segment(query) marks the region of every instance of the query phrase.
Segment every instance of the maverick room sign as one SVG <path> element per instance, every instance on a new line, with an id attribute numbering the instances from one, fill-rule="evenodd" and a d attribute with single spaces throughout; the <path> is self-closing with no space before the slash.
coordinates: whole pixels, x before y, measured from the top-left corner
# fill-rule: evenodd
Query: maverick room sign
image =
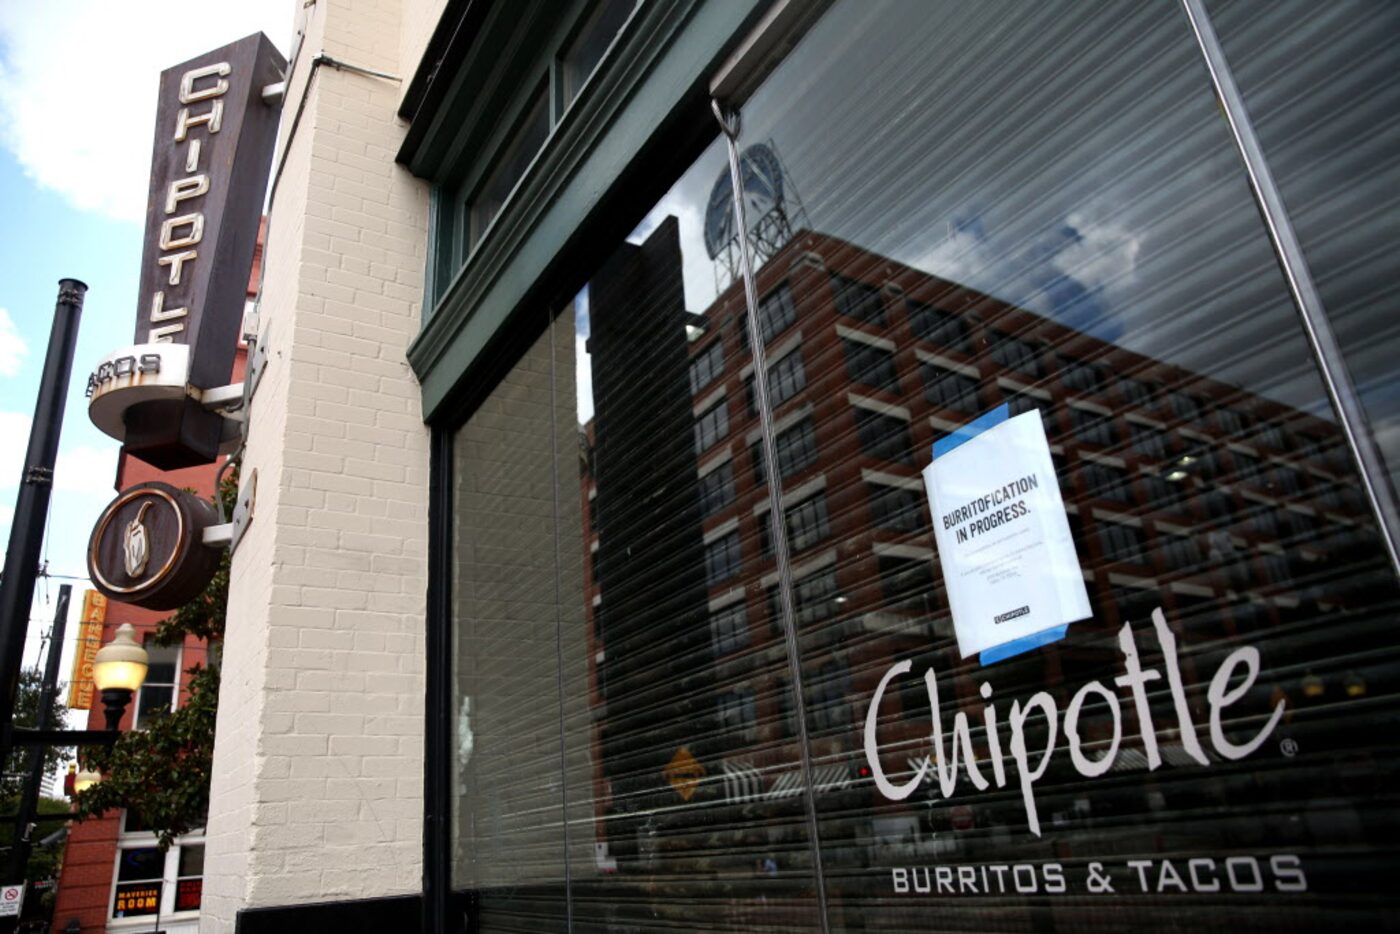
<path id="1" fill-rule="evenodd" d="M 122 441 L 127 452 L 164 470 L 215 461 L 222 436 L 222 417 L 201 407 L 199 392 L 230 383 L 280 108 L 263 100 L 262 89 L 281 80 L 286 61 L 261 32 L 164 71 L 160 83 L 134 346 L 104 361 L 88 382 L 93 405 L 105 399 L 98 427 Z M 182 345 L 186 353 L 170 354 L 170 345 Z"/>

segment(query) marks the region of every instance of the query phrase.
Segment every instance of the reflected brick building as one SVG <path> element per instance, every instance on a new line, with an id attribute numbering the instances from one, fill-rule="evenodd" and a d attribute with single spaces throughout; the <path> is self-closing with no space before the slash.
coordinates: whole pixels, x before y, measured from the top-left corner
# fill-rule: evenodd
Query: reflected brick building
<path id="1" fill-rule="evenodd" d="M 861 750 L 861 725 L 877 680 L 896 658 L 948 672 L 953 696 L 976 722 L 982 678 L 994 678 L 1000 693 L 1076 684 L 1118 659 L 1115 633 L 1126 621 L 1142 627 L 1158 605 L 1201 656 L 1182 660 L 1188 681 L 1209 681 L 1222 641 L 1314 627 L 1392 599 L 1384 564 L 1374 559 L 1369 514 L 1358 492 L 1344 480 L 1348 456 L 1335 423 L 1061 325 L 1054 320 L 824 235 L 800 231 L 758 274 L 775 433 L 794 582 L 794 600 L 819 812 L 878 805 Z M 713 847 L 766 834 L 775 852 L 802 858 L 801 778 L 771 544 L 759 425 L 748 348 L 742 289 L 732 285 L 712 306 L 689 318 L 649 300 L 614 308 L 619 294 L 656 296 L 661 286 L 612 291 L 594 282 L 590 308 L 596 417 L 584 431 L 585 549 L 593 555 L 586 583 L 601 753 L 595 787 L 602 839 L 624 873 L 746 871 Z M 1041 410 L 1094 611 L 1063 643 L 982 671 L 960 671 L 920 475 L 934 440 L 1001 403 Z M 1015 788 L 945 803 L 931 780 L 926 794 L 863 819 L 824 824 L 823 846 L 907 855 L 933 852 L 933 838 L 956 827 L 964 854 L 1021 817 Z M 1269 648 L 1270 668 L 1284 673 L 1263 695 L 1286 698 L 1294 730 L 1305 730 L 1307 707 L 1329 694 L 1357 696 L 1390 676 L 1378 661 L 1343 670 L 1309 670 L 1307 639 Z M 682 744 L 699 758 L 706 776 L 691 813 L 642 830 L 674 863 L 640 853 L 627 814 L 669 803 L 662 766 Z M 928 699 L 920 683 L 883 701 L 882 742 L 907 754 L 884 767 L 904 777 L 928 751 Z M 681 273 L 674 224 L 665 223 L 628 254 L 652 257 L 647 276 L 670 276 L 679 296 Z M 604 437 L 636 454 L 649 438 L 675 446 L 688 413 L 692 447 L 633 461 L 631 480 L 606 464 Z M 1140 779 L 1127 802 L 1100 799 L 1099 813 L 1162 811 L 1175 792 Z M 653 709 L 647 693 L 677 686 L 666 724 L 640 719 L 623 725 L 613 711 Z M 1048 809 L 1087 818 L 1091 807 L 1067 774 L 1063 799 L 1051 794 Z M 641 342 L 610 345 L 605 320 L 649 329 Z M 674 566 L 628 564 L 619 556 L 635 546 L 674 557 Z M 649 380 L 624 379 L 627 361 L 647 359 Z M 611 652 L 615 635 L 661 654 Z M 674 605 L 623 602 L 662 588 Z M 1123 753 L 1114 771 L 1144 770 L 1140 755 Z M 1352 622 L 1383 645 L 1382 620 Z M 1168 740 L 1163 750 L 1169 765 L 1181 750 Z M 1086 717 L 1091 736 L 1108 728 Z M 671 361 L 684 347 L 688 369 Z M 1342 578 L 1327 568 L 1360 568 Z"/>

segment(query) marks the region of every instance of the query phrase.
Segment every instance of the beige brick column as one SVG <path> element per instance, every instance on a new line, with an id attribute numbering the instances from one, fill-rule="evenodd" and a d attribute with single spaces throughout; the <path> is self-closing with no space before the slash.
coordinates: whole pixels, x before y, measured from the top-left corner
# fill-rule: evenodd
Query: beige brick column
<path id="1" fill-rule="evenodd" d="M 231 931 L 241 909 L 412 893 L 420 891 L 428 446 L 416 382 L 405 361 L 405 349 L 419 329 L 427 229 L 427 186 L 392 162 L 406 127 L 394 114 L 422 47 L 441 0 L 324 0 L 308 5 L 293 3 L 305 33 L 287 89 L 274 173 L 285 155 L 270 214 L 260 315 L 271 359 L 252 405 L 243 477 L 258 474 L 255 518 L 233 561 L 209 822 L 201 931 Z M 319 55 L 403 78 L 390 81 L 314 63 Z"/>

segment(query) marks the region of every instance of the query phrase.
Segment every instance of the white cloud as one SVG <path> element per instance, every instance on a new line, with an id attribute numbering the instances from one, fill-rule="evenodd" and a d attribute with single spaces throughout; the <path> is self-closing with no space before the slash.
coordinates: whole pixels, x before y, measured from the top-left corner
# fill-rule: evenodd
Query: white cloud
<path id="1" fill-rule="evenodd" d="M 0 376 L 15 376 L 28 352 L 28 346 L 18 332 L 14 323 L 7 310 L 0 307 Z"/>
<path id="2" fill-rule="evenodd" d="M 119 446 L 114 442 L 103 447 L 80 445 L 60 450 L 55 466 L 54 487 L 56 491 L 90 494 L 109 498 L 115 495 L 114 485 L 116 474 Z"/>
<path id="3" fill-rule="evenodd" d="M 17 490 L 23 468 L 30 428 L 31 416 L 22 412 L 0 411 L 0 437 L 7 439 L 6 443 L 0 445 L 0 491 Z M 8 503 L 12 497 L 7 493 L 1 497 Z"/>
<path id="4" fill-rule="evenodd" d="M 114 485 L 119 447 L 114 443 L 104 445 L 81 445 L 61 446 L 55 466 L 53 493 L 51 499 L 51 529 L 72 527 L 61 521 L 71 510 L 82 516 L 80 526 L 96 515 L 115 494 Z M 23 412 L 0 411 L 0 437 L 12 439 L 13 443 L 0 445 L 0 538 L 7 536 L 22 473 L 32 418 Z M 63 568 L 82 566 L 80 560 L 63 553 Z M 59 543 L 56 547 L 61 553 L 65 546 Z M 5 547 L 0 540 L 0 552 Z"/>
<path id="5" fill-rule="evenodd" d="M 1092 204 L 1036 230 L 998 223 L 995 217 L 974 214 L 968 222 L 946 224 L 945 235 L 920 254 L 909 258 L 909 264 L 952 281 L 962 283 L 1074 326 L 1092 325 L 1081 306 L 1087 298 L 1096 297 L 1099 304 L 1119 317 L 1137 285 L 1137 266 L 1142 243 L 1140 236 Z M 1119 331 L 1125 326 L 1121 320 L 1113 323 Z"/>
<path id="6" fill-rule="evenodd" d="M 75 0 L 66 3 L 0 2 L 0 141 L 38 184 L 58 192 L 79 208 L 138 223 L 144 218 L 159 71 L 260 30 L 287 53 L 295 7 L 293 0 L 243 0 L 237 3 L 177 3 L 172 0 Z"/>
<path id="7" fill-rule="evenodd" d="M 576 407 L 578 423 L 582 425 L 592 419 L 595 411 L 592 386 L 591 358 L 586 348 L 587 337 L 575 335 L 575 359 Z"/>
<path id="8" fill-rule="evenodd" d="M 670 215 L 677 219 L 681 252 L 685 303 L 688 311 L 701 312 L 707 309 L 717 297 L 721 286 L 727 286 L 730 282 L 717 280 L 717 262 L 709 258 L 704 245 L 704 220 L 710 189 L 716 177 L 726 167 L 726 150 L 715 143 L 685 174 L 650 211 L 628 238 L 630 243 L 641 244 Z"/>
<path id="9" fill-rule="evenodd" d="M 113 495 L 119 447 L 114 443 L 106 445 L 61 445 L 54 470 L 54 489 L 56 493 L 90 494 L 109 497 Z M 3 497 L 8 503 L 11 491 L 17 490 L 23 469 L 32 417 L 22 412 L 0 411 L 0 437 L 11 439 L 11 443 L 0 445 L 0 491 L 5 492 Z"/>

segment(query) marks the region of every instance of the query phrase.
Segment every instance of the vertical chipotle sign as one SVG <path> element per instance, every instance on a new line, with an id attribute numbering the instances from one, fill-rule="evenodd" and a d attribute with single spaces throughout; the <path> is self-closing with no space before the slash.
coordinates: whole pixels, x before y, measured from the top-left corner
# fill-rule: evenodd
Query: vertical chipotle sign
<path id="1" fill-rule="evenodd" d="M 88 385 L 93 397 L 128 388 L 149 391 L 124 394 L 129 401 L 110 407 L 120 411 L 122 439 L 128 452 L 163 469 L 211 462 L 218 456 L 222 417 L 204 410 L 184 387 L 202 390 L 230 383 L 281 103 L 267 103 L 262 89 L 283 79 L 285 59 L 261 32 L 164 71 L 160 83 L 134 348 L 118 353 L 144 362 L 125 373 L 100 374 Z"/>

